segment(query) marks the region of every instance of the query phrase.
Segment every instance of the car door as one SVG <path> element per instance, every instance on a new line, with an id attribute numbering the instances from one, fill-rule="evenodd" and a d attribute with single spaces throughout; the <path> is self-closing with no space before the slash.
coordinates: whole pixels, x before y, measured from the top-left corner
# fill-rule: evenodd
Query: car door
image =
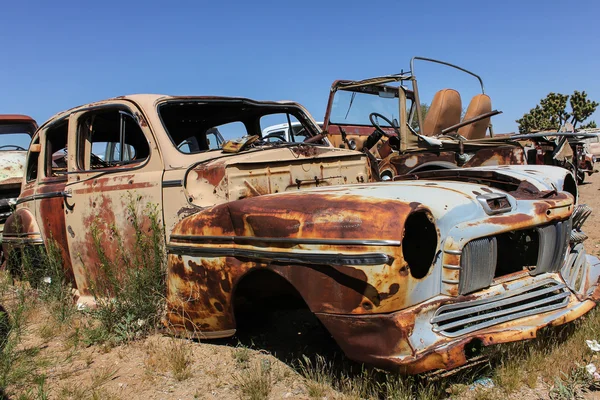
<path id="1" fill-rule="evenodd" d="M 34 196 L 35 202 L 36 216 L 42 236 L 47 246 L 51 239 L 60 251 L 62 257 L 66 275 L 73 281 L 74 277 L 72 273 L 71 262 L 68 251 L 67 234 L 65 224 L 65 187 L 67 183 L 67 147 L 69 119 L 65 117 L 57 120 L 44 127 L 40 133 L 42 145 L 38 163 L 38 178 Z"/>
<path id="2" fill-rule="evenodd" d="M 118 263 L 122 250 L 134 251 L 135 235 L 131 217 L 132 209 L 142 218 L 142 229 L 146 229 L 148 221 L 144 216 L 145 207 L 152 204 L 162 210 L 161 181 L 163 171 L 161 158 L 149 127 L 146 123 L 140 124 L 137 116 L 142 115 L 135 105 L 126 101 L 105 102 L 100 106 L 87 109 L 72 115 L 69 130 L 69 148 L 74 150 L 68 152 L 69 172 L 66 190 L 69 195 L 65 204 L 65 215 L 67 238 L 78 290 L 81 297 L 79 301 L 84 303 L 91 300 L 90 286 L 102 278 L 102 255 Z"/>

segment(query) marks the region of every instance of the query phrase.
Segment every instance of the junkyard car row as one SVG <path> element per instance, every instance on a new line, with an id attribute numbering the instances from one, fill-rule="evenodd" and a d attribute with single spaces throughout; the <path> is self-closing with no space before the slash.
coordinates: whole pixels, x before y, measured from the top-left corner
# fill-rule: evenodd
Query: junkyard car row
<path id="1" fill-rule="evenodd" d="M 334 84 L 322 129 L 302 106 L 292 102 L 266 102 L 240 98 L 145 95 L 125 96 L 76 107 L 52 117 L 33 134 L 16 209 L 4 227 L 3 248 L 6 255 L 24 246 L 42 246 L 51 238 L 56 241 L 80 303 L 94 306 L 90 285 L 99 270 L 90 227 L 95 220 L 108 237 L 112 228 L 122 232 L 126 245 L 133 245 L 132 227 L 123 216 L 129 192 L 141 202 L 160 205 L 168 257 L 166 323 L 204 338 L 229 337 L 236 333 L 236 316 L 245 309 L 273 306 L 272 298 L 300 300 L 315 314 L 350 358 L 381 367 L 415 373 L 441 368 L 449 369 L 468 363 L 465 347 L 473 341 L 485 345 L 533 338 L 539 329 L 572 321 L 593 308 L 599 295 L 600 260 L 585 254 L 581 227 L 590 211 L 577 203 L 577 188 L 573 174 L 564 168 L 526 164 L 523 147 L 515 139 L 486 137 L 492 112 L 490 98 L 483 94 L 475 97 L 461 122 L 459 93 L 448 89 L 437 94 L 425 119 L 420 113 L 415 75 L 405 74 L 355 81 L 339 81 Z M 286 124 L 285 134 L 273 141 L 262 135 L 277 117 Z M 240 140 L 224 141 L 221 132 L 233 129 Z M 116 254 L 116 241 L 107 240 L 105 253 Z M 412 91 L 397 83 L 413 81 Z"/>

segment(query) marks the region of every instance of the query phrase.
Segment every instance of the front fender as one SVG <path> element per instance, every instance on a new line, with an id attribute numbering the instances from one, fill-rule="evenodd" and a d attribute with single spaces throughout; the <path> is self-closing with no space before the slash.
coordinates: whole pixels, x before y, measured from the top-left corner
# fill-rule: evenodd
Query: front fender
<path id="1" fill-rule="evenodd" d="M 391 312 L 414 304 L 440 293 L 440 270 L 432 267 L 439 260 L 441 237 L 459 218 L 469 218 L 484 211 L 474 200 L 474 194 L 460 192 L 458 184 L 448 184 L 446 188 L 423 183 L 406 184 L 388 183 L 318 189 L 293 193 L 284 193 L 244 199 L 208 208 L 179 222 L 170 235 L 168 262 L 167 296 L 170 322 L 176 326 L 218 332 L 230 332 L 234 325 L 232 300 L 236 285 L 245 274 L 259 268 L 271 270 L 289 281 L 314 313 L 367 314 Z M 415 217 L 428 226 L 427 238 L 420 238 L 418 234 L 405 243 L 408 218 Z M 413 255 L 421 261 L 419 253 L 424 243 L 429 244 L 418 272 L 406 258 L 402 248 L 410 249 Z"/>
<path id="2" fill-rule="evenodd" d="M 6 254 L 14 248 L 26 245 L 43 245 L 44 241 L 43 241 L 39 227 L 33 214 L 29 209 L 23 208 L 19 208 L 9 216 L 5 223 L 2 240 L 2 247 L 5 254 Z"/>

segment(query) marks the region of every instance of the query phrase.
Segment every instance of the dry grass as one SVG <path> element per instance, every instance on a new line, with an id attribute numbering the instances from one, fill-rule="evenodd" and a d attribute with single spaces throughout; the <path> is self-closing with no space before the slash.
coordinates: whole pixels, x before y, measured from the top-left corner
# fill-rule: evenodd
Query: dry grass
<path id="1" fill-rule="evenodd" d="M 511 393 L 520 389 L 524 386 L 531 388 L 537 387 L 540 381 L 547 385 L 553 385 L 557 378 L 572 376 L 582 365 L 586 365 L 592 360 L 593 354 L 586 344 L 584 340 L 597 338 L 600 331 L 600 312 L 596 308 L 579 320 L 567 325 L 555 328 L 549 328 L 539 333 L 537 338 L 533 340 L 502 345 L 490 350 L 493 368 L 493 378 L 497 385 L 502 388 L 505 393 Z"/>
<path id="2" fill-rule="evenodd" d="M 250 361 L 251 357 L 252 354 L 250 349 L 246 347 L 239 345 L 232 351 L 232 356 L 235 361 L 237 365 L 244 369 L 247 368 Z"/>
<path id="3" fill-rule="evenodd" d="M 146 347 L 146 357 L 144 363 L 147 374 L 151 377 L 153 373 L 170 372 L 173 378 L 177 381 L 182 381 L 192 377 L 193 353 L 193 344 L 183 339 L 173 338 L 169 338 L 167 342 L 155 341 L 150 342 Z"/>
<path id="4" fill-rule="evenodd" d="M 235 378 L 237 384 L 239 388 L 239 395 L 240 399 L 249 400 L 262 400 L 267 399 L 272 389 L 273 383 L 273 379 L 271 375 L 271 365 L 268 359 L 261 359 L 253 363 Z"/>

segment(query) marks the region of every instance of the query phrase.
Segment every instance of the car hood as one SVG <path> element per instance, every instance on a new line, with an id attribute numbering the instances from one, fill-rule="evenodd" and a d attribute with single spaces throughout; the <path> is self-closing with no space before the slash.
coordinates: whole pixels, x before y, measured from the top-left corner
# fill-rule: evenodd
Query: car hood
<path id="1" fill-rule="evenodd" d="M 24 167 L 27 153 L 23 151 L 0 151 L 0 185 L 13 184 L 20 184 L 24 174 Z"/>

